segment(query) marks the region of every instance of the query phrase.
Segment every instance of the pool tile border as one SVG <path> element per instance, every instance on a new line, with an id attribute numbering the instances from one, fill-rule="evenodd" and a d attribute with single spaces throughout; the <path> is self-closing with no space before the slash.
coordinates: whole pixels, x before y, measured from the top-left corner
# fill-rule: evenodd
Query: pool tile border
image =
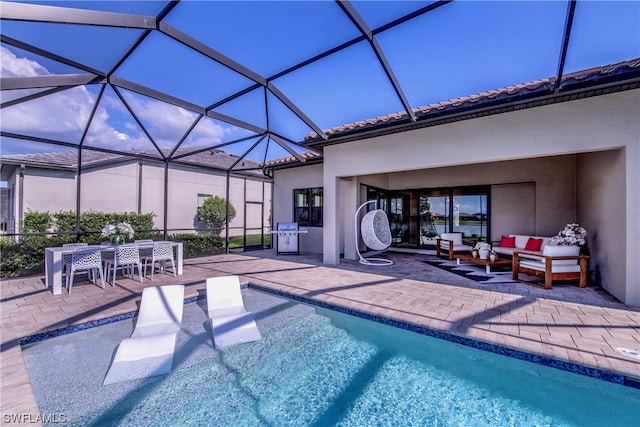
<path id="1" fill-rule="evenodd" d="M 527 352 L 445 332 L 406 322 L 391 319 L 362 311 L 336 305 L 254 284 L 249 282 L 248 288 L 293 300 L 306 304 L 350 315 L 394 327 L 432 337 L 456 343 L 470 347 L 545 366 L 633 388 L 640 389 L 640 379 L 635 379 L 628 376 L 552 358 Z"/>
<path id="2" fill-rule="evenodd" d="M 81 331 L 104 325 L 113 323 L 132 318 L 137 315 L 137 310 L 108 317 L 55 330 L 32 335 L 19 338 L 18 341 L 20 346 L 36 343 L 40 341 Z M 196 296 L 184 299 L 184 304 L 191 303 L 204 298 L 203 296 Z"/>

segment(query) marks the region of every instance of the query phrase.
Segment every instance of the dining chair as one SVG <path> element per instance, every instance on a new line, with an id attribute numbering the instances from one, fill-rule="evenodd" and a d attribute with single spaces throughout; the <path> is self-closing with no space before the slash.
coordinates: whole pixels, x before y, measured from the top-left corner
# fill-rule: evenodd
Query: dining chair
<path id="1" fill-rule="evenodd" d="M 105 282 L 100 249 L 85 249 L 79 248 L 70 254 L 71 260 L 66 279 L 67 292 L 70 294 L 73 283 L 75 272 L 86 271 L 91 281 L 96 285 L 98 273 L 102 282 L 102 288 L 105 289 Z"/>
<path id="2" fill-rule="evenodd" d="M 72 259 L 71 253 L 66 253 L 62 255 L 63 263 L 63 268 L 65 272 L 65 274 L 68 274 L 70 270 L 70 267 Z M 85 247 L 89 245 L 86 243 L 81 242 L 79 243 L 68 243 L 61 245 L 65 248 L 70 248 Z"/>
<path id="3" fill-rule="evenodd" d="M 107 274 L 107 280 L 109 280 L 111 274 L 113 274 L 112 282 L 112 286 L 115 286 L 115 282 L 118 268 L 123 269 L 123 275 L 127 275 L 133 279 L 134 275 L 135 267 L 137 267 L 140 281 L 141 283 L 143 282 L 141 261 L 138 247 L 134 245 L 120 245 L 115 247 L 115 250 L 113 254 L 113 259 L 108 261 Z"/>
<path id="4" fill-rule="evenodd" d="M 166 274 L 166 265 L 169 260 L 171 263 L 174 277 L 176 277 L 176 269 L 173 248 L 173 243 L 156 243 L 153 247 L 152 253 L 151 266 L 151 280 L 153 280 L 153 276 L 156 262 L 160 262 L 160 271 L 164 271 Z M 146 272 L 146 265 L 145 270 Z"/>
<path id="5" fill-rule="evenodd" d="M 151 239 L 141 239 L 133 241 L 137 246 L 138 244 L 140 259 L 143 266 L 143 275 L 146 275 L 146 267 L 147 263 L 152 261 L 153 251 L 153 247 L 154 241 Z"/>

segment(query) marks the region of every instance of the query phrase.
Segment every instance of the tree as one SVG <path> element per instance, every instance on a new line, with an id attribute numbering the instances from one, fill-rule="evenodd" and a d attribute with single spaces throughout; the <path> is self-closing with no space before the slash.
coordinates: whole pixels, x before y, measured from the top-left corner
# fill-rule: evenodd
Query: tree
<path id="1" fill-rule="evenodd" d="M 204 198 L 202 206 L 198 208 L 198 216 L 199 220 L 205 223 L 208 228 L 213 229 L 219 235 L 226 224 L 226 216 L 227 202 L 225 199 L 218 196 L 213 196 Z M 229 212 L 229 221 L 233 220 L 236 214 L 235 209 L 231 203 L 228 204 Z"/>

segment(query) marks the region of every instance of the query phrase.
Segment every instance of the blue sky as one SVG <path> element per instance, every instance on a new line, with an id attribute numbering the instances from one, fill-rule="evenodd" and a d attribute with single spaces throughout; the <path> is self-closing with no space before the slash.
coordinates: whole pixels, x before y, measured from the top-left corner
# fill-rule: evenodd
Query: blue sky
<path id="1" fill-rule="evenodd" d="M 456 1 L 375 36 L 413 108 L 556 75 L 567 8 L 567 1 Z M 334 1 L 258 2 L 232 1 L 220 2 L 188 1 L 180 3 L 164 21 L 263 77 L 271 77 L 297 63 L 355 38 L 359 33 Z M 402 111 L 402 105 L 368 42 L 364 41 L 272 80 L 272 84 L 322 129 Z M 251 80 L 181 44 L 161 32 L 154 31 L 113 75 L 207 108 L 253 84 Z M 119 94 L 108 87 L 101 99 L 85 143 L 91 147 L 155 149 L 119 96 L 127 102 L 161 149 L 172 148 L 198 120 L 198 114 L 121 88 Z M 640 57 L 640 1 L 582 1 L 577 4 L 565 73 Z M 107 73 L 143 31 L 139 29 L 2 21 L 1 31 L 8 36 Z M 78 144 L 100 91 L 100 85 L 79 87 L 2 109 L 2 130 Z M 292 141 L 300 141 L 312 130 L 273 94 L 260 88 L 219 106 L 214 111 L 280 134 Z M 3 43 L 0 49 L 1 77 L 79 73 L 73 68 Z M 200 119 L 183 147 L 205 147 L 255 135 L 254 131 L 207 117 Z M 372 30 L 431 2 L 411 2 L 357 1 L 352 4 Z M 155 16 L 164 6 L 165 2 L 94 2 L 41 2 L 37 3 Z M 58 149 L 50 145 L 2 139 L 3 154 Z M 255 139 L 224 149 L 241 155 Z M 3 103 L 26 92 L 2 91 Z M 287 155 L 284 150 L 275 150 L 273 156 Z"/>

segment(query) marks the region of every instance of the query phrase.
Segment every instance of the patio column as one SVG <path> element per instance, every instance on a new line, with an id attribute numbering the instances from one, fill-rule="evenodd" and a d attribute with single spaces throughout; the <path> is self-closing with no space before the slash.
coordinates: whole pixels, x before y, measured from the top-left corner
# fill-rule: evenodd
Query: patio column
<path id="1" fill-rule="evenodd" d="M 356 176 L 351 179 L 341 179 L 341 189 L 342 195 L 341 200 L 342 212 L 342 216 L 341 220 L 343 232 L 341 233 L 342 237 L 342 245 L 345 259 L 356 260 L 357 256 L 355 248 L 355 229 L 356 227 L 354 217 L 355 212 L 359 206 L 360 196 L 359 192 L 360 190 L 359 180 Z"/>
<path id="2" fill-rule="evenodd" d="M 328 175 L 325 168 L 323 179 L 323 264 L 338 265 L 340 261 L 339 215 L 341 214 L 340 203 L 340 179 L 333 175 Z"/>

